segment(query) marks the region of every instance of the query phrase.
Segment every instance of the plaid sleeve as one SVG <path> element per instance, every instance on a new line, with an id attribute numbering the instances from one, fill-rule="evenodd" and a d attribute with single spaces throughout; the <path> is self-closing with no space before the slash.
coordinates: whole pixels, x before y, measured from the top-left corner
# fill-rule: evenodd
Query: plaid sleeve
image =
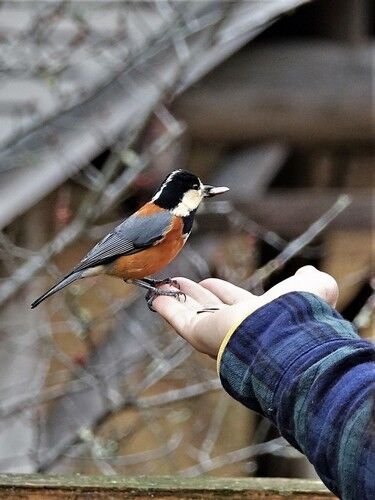
<path id="1" fill-rule="evenodd" d="M 220 376 L 224 389 L 239 402 L 271 419 L 285 438 L 306 455 L 327 487 L 344 499 L 375 499 L 375 427 L 373 398 L 375 391 L 375 346 L 360 338 L 354 331 L 350 323 L 346 321 L 324 301 L 309 293 L 292 292 L 284 295 L 259 309 L 245 319 L 224 342 L 218 359 Z"/>

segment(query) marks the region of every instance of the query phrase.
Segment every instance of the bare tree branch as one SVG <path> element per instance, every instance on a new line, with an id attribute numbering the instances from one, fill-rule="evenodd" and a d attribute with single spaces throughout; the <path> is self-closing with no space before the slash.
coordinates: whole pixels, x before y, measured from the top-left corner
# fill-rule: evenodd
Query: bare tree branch
<path id="1" fill-rule="evenodd" d="M 351 202 L 350 196 L 345 195 L 341 195 L 332 207 L 316 221 L 301 235 L 287 245 L 278 256 L 271 260 L 264 266 L 256 271 L 245 284 L 246 289 L 254 290 L 265 282 L 273 273 L 284 266 L 290 259 L 296 255 L 324 230 Z"/>

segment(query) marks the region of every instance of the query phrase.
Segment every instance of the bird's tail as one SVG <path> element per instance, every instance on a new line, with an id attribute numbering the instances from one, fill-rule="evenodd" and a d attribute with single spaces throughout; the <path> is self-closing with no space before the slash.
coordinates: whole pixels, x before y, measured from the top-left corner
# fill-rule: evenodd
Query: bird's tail
<path id="1" fill-rule="evenodd" d="M 48 290 L 31 304 L 32 309 L 36 307 L 43 301 L 47 298 L 60 290 L 64 288 L 81 277 L 83 272 L 79 271 L 81 272 L 74 272 L 70 274 L 65 277 L 59 282 Z"/>

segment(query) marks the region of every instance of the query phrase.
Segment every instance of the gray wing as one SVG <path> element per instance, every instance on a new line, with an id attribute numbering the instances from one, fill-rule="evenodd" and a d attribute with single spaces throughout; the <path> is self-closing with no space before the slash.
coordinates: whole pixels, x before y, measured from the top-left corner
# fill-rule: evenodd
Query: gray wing
<path id="1" fill-rule="evenodd" d="M 161 239 L 172 223 L 172 216 L 167 210 L 147 217 L 142 217 L 135 214 L 131 216 L 118 226 L 94 247 L 78 265 L 73 271 L 78 271 L 110 262 L 117 257 L 123 255 L 131 255 L 157 243 Z"/>

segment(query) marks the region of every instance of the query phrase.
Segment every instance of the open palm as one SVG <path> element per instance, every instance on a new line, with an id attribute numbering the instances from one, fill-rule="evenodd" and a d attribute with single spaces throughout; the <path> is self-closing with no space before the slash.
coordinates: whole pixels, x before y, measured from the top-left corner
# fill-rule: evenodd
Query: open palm
<path id="1" fill-rule="evenodd" d="M 173 278 L 179 283 L 181 291 L 186 294 L 186 301 L 179 301 L 172 297 L 160 296 L 154 300 L 153 305 L 156 311 L 166 319 L 177 332 L 199 351 L 216 359 L 221 344 L 226 334 L 232 327 L 237 325 L 247 316 L 274 299 L 288 292 L 301 291 L 313 293 L 335 307 L 338 295 L 338 290 L 336 282 L 330 275 L 319 271 L 311 266 L 305 266 L 297 271 L 295 275 L 279 283 L 262 295 L 257 297 L 251 293 L 224 280 L 211 278 L 198 283 L 182 277 Z"/>

